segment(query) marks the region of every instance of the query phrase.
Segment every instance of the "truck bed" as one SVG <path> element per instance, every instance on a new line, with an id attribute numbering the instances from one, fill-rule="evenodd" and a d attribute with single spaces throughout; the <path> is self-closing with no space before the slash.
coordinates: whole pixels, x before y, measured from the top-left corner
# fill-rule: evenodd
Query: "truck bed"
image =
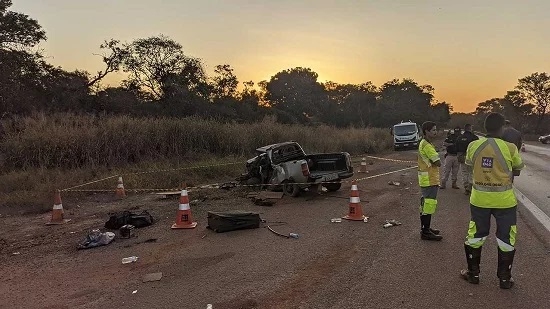
<path id="1" fill-rule="evenodd" d="M 308 160 L 310 175 L 311 178 L 319 178 L 325 175 L 330 174 L 338 174 L 338 178 L 345 178 L 349 177 L 353 174 L 353 170 L 349 171 L 345 155 L 342 153 L 324 153 L 322 154 L 314 154 L 306 155 L 306 160 Z"/>

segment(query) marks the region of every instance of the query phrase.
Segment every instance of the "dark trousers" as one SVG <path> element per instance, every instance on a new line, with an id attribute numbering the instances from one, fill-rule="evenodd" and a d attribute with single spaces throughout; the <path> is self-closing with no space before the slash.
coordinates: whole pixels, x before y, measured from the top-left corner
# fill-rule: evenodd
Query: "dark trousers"
<path id="1" fill-rule="evenodd" d="M 515 248 L 517 229 L 516 225 L 517 219 L 517 206 L 503 209 L 491 208 L 483 208 L 472 205 L 470 205 L 471 217 L 469 224 L 467 239 L 465 243 L 473 248 L 480 248 L 484 243 L 489 234 L 491 221 L 491 215 L 495 217 L 497 226 L 496 235 L 499 248 L 505 252 L 513 251 Z"/>

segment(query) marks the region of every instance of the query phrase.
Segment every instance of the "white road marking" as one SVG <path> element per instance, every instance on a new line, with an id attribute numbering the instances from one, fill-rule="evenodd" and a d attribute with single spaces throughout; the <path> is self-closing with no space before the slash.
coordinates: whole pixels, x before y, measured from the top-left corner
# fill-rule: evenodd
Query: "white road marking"
<path id="1" fill-rule="evenodd" d="M 527 208 L 540 223 L 550 232 L 550 217 L 549 217 L 530 200 L 520 191 L 516 188 L 514 188 L 518 201 Z"/>

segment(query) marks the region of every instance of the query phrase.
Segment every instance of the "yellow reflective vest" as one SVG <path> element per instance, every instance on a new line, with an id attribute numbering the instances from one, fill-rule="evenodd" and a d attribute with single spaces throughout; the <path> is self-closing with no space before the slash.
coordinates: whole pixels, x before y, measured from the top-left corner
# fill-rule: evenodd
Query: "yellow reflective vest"
<path id="1" fill-rule="evenodd" d="M 517 205 L 517 201 L 513 189 L 513 170 L 521 170 L 523 167 L 523 163 L 517 148 L 514 144 L 503 141 L 502 139 L 489 137 L 490 138 L 483 137 L 478 140 L 471 142 L 468 147 L 465 160 L 465 164 L 472 167 L 473 181 L 472 192 L 470 198 L 470 203 L 475 206 L 483 208 L 509 208 Z"/>
<path id="2" fill-rule="evenodd" d="M 418 155 L 418 176 L 419 186 L 422 187 L 434 186 L 439 185 L 440 182 L 439 167 L 432 163 L 440 160 L 438 152 L 435 149 L 434 145 L 428 141 L 424 139 L 422 139 L 419 144 Z"/>

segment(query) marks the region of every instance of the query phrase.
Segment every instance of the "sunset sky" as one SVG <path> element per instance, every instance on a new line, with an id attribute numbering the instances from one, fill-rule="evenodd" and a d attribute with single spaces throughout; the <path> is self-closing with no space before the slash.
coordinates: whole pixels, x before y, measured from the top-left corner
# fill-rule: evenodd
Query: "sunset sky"
<path id="1" fill-rule="evenodd" d="M 436 100 L 449 102 L 457 112 L 472 112 L 479 102 L 495 97 L 502 97 L 517 84 L 518 79 L 534 72 L 550 72 L 550 1 L 546 0 L 461 0 L 343 0 L 339 1 L 321 0 L 194 0 L 13 0 L 12 10 L 22 12 L 38 20 L 47 33 L 48 41 L 41 45 L 52 64 L 61 66 L 67 70 L 82 69 L 93 73 L 102 68 L 99 46 L 106 39 L 114 38 L 125 41 L 163 34 L 179 42 L 187 55 L 202 59 L 209 74 L 217 64 L 231 64 L 240 82 L 267 80 L 279 71 L 299 66 L 308 67 L 318 73 L 321 81 L 329 80 L 341 83 L 359 83 L 371 81 L 378 86 L 394 78 L 411 78 L 421 84 L 429 84 L 434 87 Z M 106 82 L 116 83 L 122 76 L 112 75 Z"/>

